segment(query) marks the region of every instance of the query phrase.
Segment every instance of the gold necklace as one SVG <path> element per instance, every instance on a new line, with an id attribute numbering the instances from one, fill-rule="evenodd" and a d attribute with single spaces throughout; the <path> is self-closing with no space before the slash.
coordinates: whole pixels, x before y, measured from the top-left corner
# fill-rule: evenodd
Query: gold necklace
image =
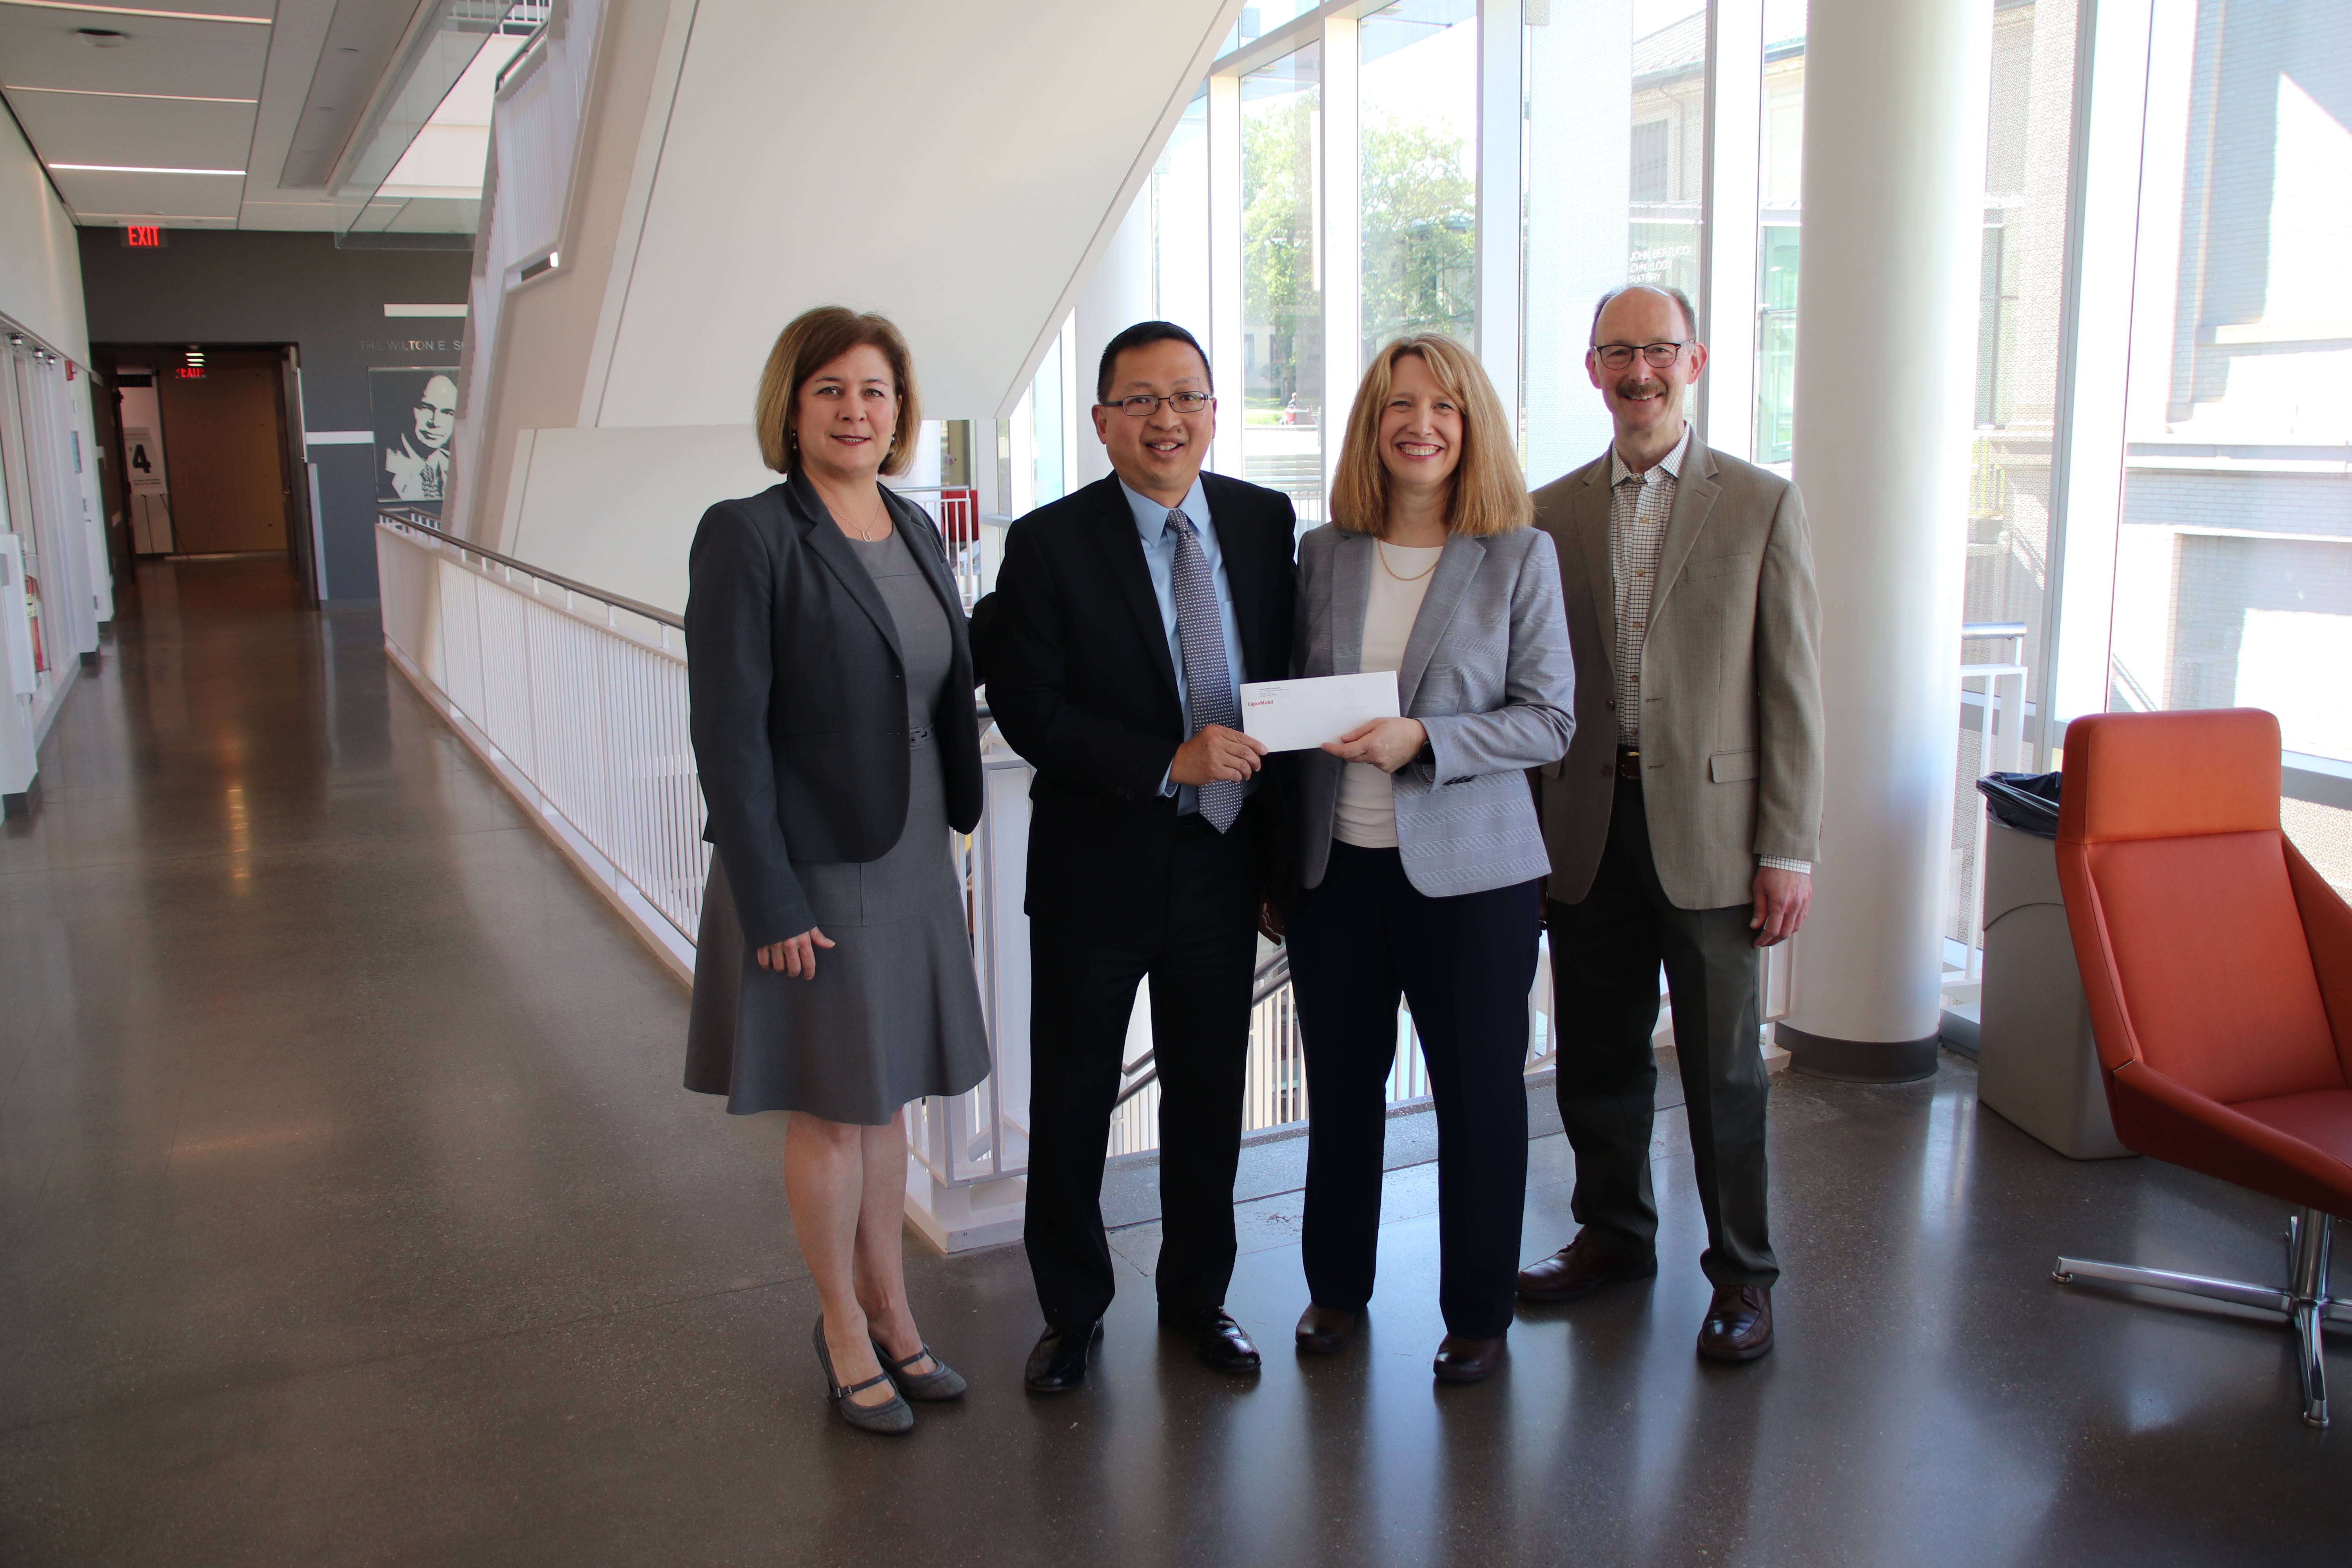
<path id="1" fill-rule="evenodd" d="M 1396 574 L 1386 560 L 1384 542 L 1376 537 L 1375 544 L 1383 570 L 1393 580 L 1402 583 L 1417 582 L 1430 575 L 1441 563 L 1443 546 L 1437 547 L 1441 552 L 1441 560 L 1434 560 L 1420 573 L 1409 577 Z"/>

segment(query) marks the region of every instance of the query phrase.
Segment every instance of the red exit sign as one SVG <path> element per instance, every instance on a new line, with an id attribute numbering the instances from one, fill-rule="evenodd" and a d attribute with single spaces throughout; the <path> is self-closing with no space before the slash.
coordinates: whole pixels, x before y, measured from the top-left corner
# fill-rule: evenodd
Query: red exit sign
<path id="1" fill-rule="evenodd" d="M 129 248 L 162 248 L 166 247 L 166 232 L 161 225 L 129 225 L 122 227 L 123 245 Z"/>
<path id="2" fill-rule="evenodd" d="M 184 365 L 174 368 L 173 374 L 176 379 L 204 379 L 205 375 L 205 368 L 200 365 Z"/>

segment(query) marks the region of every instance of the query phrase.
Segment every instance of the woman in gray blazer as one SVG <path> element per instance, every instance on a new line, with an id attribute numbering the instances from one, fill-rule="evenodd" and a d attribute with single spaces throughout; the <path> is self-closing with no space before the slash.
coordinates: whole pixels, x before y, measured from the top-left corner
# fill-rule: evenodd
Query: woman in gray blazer
<path id="1" fill-rule="evenodd" d="M 956 1397 L 965 1383 L 924 1346 L 907 1302 L 900 1252 L 907 1148 L 901 1115 L 908 1100 L 969 1090 L 991 1067 L 950 830 L 971 830 L 981 814 L 982 783 L 967 626 L 938 530 L 919 509 L 878 484 L 908 466 L 920 417 L 905 341 L 885 319 L 825 306 L 787 326 L 768 362 L 754 415 L 765 460 L 787 479 L 761 495 L 712 506 L 691 543 L 686 628 L 693 742 L 714 848 L 698 948 L 686 1077 L 688 1089 L 726 1097 L 730 1112 L 789 1111 L 783 1173 L 792 1220 L 824 1310 L 813 1337 L 836 1408 L 854 1426 L 895 1434 L 913 1426 L 908 1401 Z"/>
<path id="2" fill-rule="evenodd" d="M 1301 757 L 1301 887 L 1286 923 L 1308 1077 L 1310 1127 L 1302 1248 L 1312 1299 L 1296 1331 L 1300 1350 L 1335 1352 L 1356 1333 L 1373 1288 L 1386 1116 L 1384 1086 L 1397 1056 L 1399 995 L 1410 1005 L 1433 1092 L 1440 1142 L 1441 1306 L 1447 1331 L 1433 1367 L 1440 1381 L 1477 1382 L 1498 1364 L 1512 1310 L 1528 1160 L 1523 1067 L 1546 855 L 1525 771 L 1561 757 L 1572 734 L 1573 678 L 1556 553 L 1536 530 L 1499 401 L 1475 358 L 1449 337 L 1424 333 L 1389 343 L 1367 370 L 1350 414 L 1333 493 L 1333 521 L 1301 541 L 1295 674 L 1302 678 L 1395 669 L 1403 717 L 1371 721 Z"/>

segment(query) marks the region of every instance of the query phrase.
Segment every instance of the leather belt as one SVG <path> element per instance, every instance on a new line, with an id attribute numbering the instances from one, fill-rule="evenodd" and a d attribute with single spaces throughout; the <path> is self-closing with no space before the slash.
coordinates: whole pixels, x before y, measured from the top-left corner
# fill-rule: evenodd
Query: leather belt
<path id="1" fill-rule="evenodd" d="M 1638 746 L 1620 743 L 1617 749 L 1616 776 L 1621 780 L 1641 782 L 1641 752 Z"/>

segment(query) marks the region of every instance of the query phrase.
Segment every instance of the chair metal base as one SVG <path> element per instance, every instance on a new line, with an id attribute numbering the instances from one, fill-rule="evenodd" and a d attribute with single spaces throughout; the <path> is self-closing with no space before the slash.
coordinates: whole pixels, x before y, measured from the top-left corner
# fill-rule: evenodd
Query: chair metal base
<path id="1" fill-rule="evenodd" d="M 2304 1403 L 2303 1418 L 2309 1426 L 2325 1428 L 2328 1424 L 2323 1337 L 2324 1327 L 2329 1323 L 2352 1326 L 2352 1300 L 2334 1300 L 2327 1295 L 2333 1218 L 2319 1210 L 2304 1206 L 2290 1218 L 2285 1238 L 2288 1284 L 2282 1289 L 2176 1272 L 2060 1257 L 2053 1277 L 2061 1285 L 2087 1280 L 2147 1287 L 2244 1306 L 2276 1314 L 2296 1332 Z"/>

